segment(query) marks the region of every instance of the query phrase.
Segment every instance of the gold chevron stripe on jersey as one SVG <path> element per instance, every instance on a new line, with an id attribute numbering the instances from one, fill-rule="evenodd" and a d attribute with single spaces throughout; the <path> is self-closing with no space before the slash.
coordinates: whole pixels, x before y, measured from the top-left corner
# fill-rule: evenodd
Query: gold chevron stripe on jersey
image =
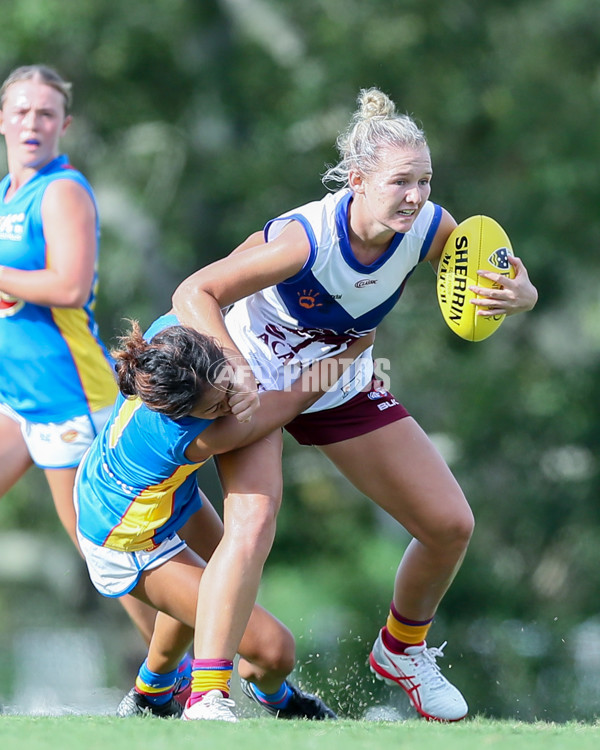
<path id="1" fill-rule="evenodd" d="M 61 308 L 52 308 L 51 312 L 53 319 L 66 343 L 72 355 L 90 411 L 94 412 L 113 404 L 116 398 L 118 390 L 114 374 L 103 350 L 91 332 L 88 323 L 88 315 L 83 309 Z"/>
<path id="2" fill-rule="evenodd" d="M 138 397 L 125 399 L 113 421 L 110 427 L 109 438 L 109 448 L 114 449 L 124 430 L 136 411 L 142 406 L 142 400 Z"/>
<path id="3" fill-rule="evenodd" d="M 114 549 L 128 551 L 151 550 L 156 546 L 153 541 L 155 530 L 161 527 L 171 518 L 175 493 L 189 475 L 196 471 L 204 462 L 196 464 L 179 466 L 170 477 L 155 485 L 146 488 L 133 498 L 127 510 L 119 523 L 113 529 L 104 542 L 104 546 Z"/>

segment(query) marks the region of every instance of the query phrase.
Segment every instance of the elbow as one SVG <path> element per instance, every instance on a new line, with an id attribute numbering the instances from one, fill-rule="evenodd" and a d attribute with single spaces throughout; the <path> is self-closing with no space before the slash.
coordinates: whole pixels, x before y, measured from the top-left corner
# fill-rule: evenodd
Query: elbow
<path id="1" fill-rule="evenodd" d="M 177 287 L 172 295 L 171 299 L 172 307 L 176 312 L 181 303 L 182 293 L 182 288 L 181 290 L 182 285 Z"/>
<path id="2" fill-rule="evenodd" d="M 192 286 L 189 279 L 185 279 L 175 290 L 171 299 L 173 308 L 176 312 L 184 308 L 189 301 L 190 297 L 192 294 Z"/>
<path id="3" fill-rule="evenodd" d="M 199 315 L 204 315 L 216 307 L 220 309 L 222 306 L 216 294 L 209 283 L 199 283 L 198 279 L 190 277 L 182 282 L 176 289 L 171 297 L 172 307 L 176 315 L 190 321 L 197 319 Z"/>
<path id="4" fill-rule="evenodd" d="M 64 291 L 57 306 L 68 308 L 82 308 L 88 301 L 90 297 L 90 290 L 87 288 L 83 289 L 77 288 L 72 288 Z"/>

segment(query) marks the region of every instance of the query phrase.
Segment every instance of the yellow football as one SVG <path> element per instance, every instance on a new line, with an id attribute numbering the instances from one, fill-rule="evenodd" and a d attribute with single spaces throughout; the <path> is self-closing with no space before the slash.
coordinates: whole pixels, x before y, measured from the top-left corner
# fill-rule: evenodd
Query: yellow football
<path id="1" fill-rule="evenodd" d="M 505 318 L 505 315 L 486 317 L 476 315 L 478 307 L 472 304 L 471 300 L 481 296 L 474 293 L 468 288 L 472 285 L 491 288 L 500 288 L 499 284 L 477 275 L 477 270 L 485 270 L 494 272 L 514 279 L 514 269 L 508 259 L 508 255 L 513 255 L 511 243 L 504 229 L 492 218 L 481 214 L 467 218 L 453 230 L 446 243 L 439 261 L 437 280 L 437 296 L 444 320 L 452 331 L 462 338 L 472 342 L 484 340 L 497 330 Z"/>

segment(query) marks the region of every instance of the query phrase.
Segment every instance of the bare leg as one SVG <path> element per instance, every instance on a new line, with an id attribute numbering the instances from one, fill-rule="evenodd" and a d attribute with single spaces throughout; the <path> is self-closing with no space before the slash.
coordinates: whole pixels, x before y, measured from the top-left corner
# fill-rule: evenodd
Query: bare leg
<path id="1" fill-rule="evenodd" d="M 0 498 L 26 473 L 33 464 L 21 432 L 19 424 L 5 415 L 0 413 Z M 59 519 L 78 550 L 79 548 L 76 536 L 76 518 L 73 503 L 73 488 L 76 469 L 47 469 L 45 473 Z M 156 612 L 135 598 L 129 596 L 122 599 L 121 603 L 140 632 L 146 644 L 150 643 Z"/>
<path id="2" fill-rule="evenodd" d="M 473 515 L 459 486 L 449 469 L 426 435 L 412 418 L 405 418 L 371 433 L 321 448 L 356 487 L 394 517 L 414 537 L 404 554 L 396 575 L 393 604 L 404 617 L 420 621 L 433 617 L 442 598 L 449 587 L 464 557 L 473 529 Z"/>
<path id="3" fill-rule="evenodd" d="M 201 509 L 192 515 L 185 525 L 178 532 L 180 537 L 185 540 L 189 547 L 199 555 L 205 561 L 209 560 L 223 537 L 223 523 L 219 515 L 203 492 L 199 490 L 203 505 Z"/>
<path id="4" fill-rule="evenodd" d="M 161 566 L 145 573 L 133 593 L 160 609 L 148 659 L 148 668 L 158 672 L 166 672 L 175 669 L 191 638 L 193 623 L 202 618 L 202 611 L 197 612 L 198 591 L 205 568 L 204 563 L 195 553 L 187 549 Z M 242 657 L 239 664 L 239 671 L 241 676 L 254 682 L 265 692 L 275 692 L 294 667 L 295 659 L 295 646 L 293 636 L 285 626 L 259 605 L 254 605 L 246 630 L 241 638 L 239 652 Z"/>
<path id="5" fill-rule="evenodd" d="M 133 596 L 128 595 L 119 599 L 122 605 L 140 632 L 146 644 L 150 646 L 148 657 L 149 668 L 157 672 L 170 671 L 176 667 L 193 641 L 193 630 L 182 626 L 179 622 L 160 612 L 158 616 L 162 621 L 160 627 L 155 624 L 156 610 Z M 203 508 L 192 516 L 181 530 L 180 535 L 192 549 L 204 559 L 209 559 L 223 535 L 223 525 L 220 518 L 204 494 L 200 491 L 204 503 Z M 155 627 L 159 629 L 155 640 L 154 636 Z"/>
<path id="6" fill-rule="evenodd" d="M 274 693 L 280 688 L 283 681 L 293 669 L 295 664 L 295 639 L 287 627 L 259 605 L 255 605 L 252 611 L 247 628 L 239 647 L 240 660 L 238 664 L 238 672 L 241 677 L 255 684 L 265 693 Z"/>
<path id="7" fill-rule="evenodd" d="M 203 577 L 199 592 L 198 618 L 195 629 L 195 658 L 218 658 L 232 660 L 236 653 L 256 599 L 264 563 L 272 546 L 281 498 L 281 432 L 277 432 L 245 448 L 219 457 L 219 470 L 225 496 L 224 507 L 224 536 L 211 558 Z"/>
<path id="8" fill-rule="evenodd" d="M 180 534 L 198 555 L 174 560 L 175 564 L 167 570 L 168 562 L 155 572 L 151 571 L 145 574 L 136 595 L 141 595 L 148 601 L 155 601 L 182 618 L 181 622 L 162 612 L 158 614 L 154 633 L 148 655 L 148 665 L 151 670 L 162 673 L 175 669 L 193 636 L 193 630 L 187 623 L 203 619 L 206 613 L 196 612 L 198 588 L 205 568 L 205 559 L 210 559 L 223 535 L 223 523 L 208 500 L 204 496 L 203 507 L 190 520 Z M 276 691 L 293 668 L 295 661 L 295 644 L 293 636 L 285 626 L 260 606 L 255 605 L 250 616 L 248 627 L 242 637 L 238 650 L 243 656 L 237 668 L 241 676 L 253 682 L 266 692 Z M 170 596 L 170 587 L 177 590 L 177 602 L 170 604 L 164 599 L 165 593 Z M 181 591 L 186 592 L 180 602 Z"/>
<path id="9" fill-rule="evenodd" d="M 76 517 L 73 499 L 73 490 L 76 471 L 75 467 L 67 469 L 46 469 L 45 473 L 59 519 L 79 552 L 79 547 L 76 535 Z M 142 602 L 133 597 L 128 595 L 119 600 L 140 633 L 145 643 L 149 644 L 153 633 L 156 611 Z"/>
<path id="10" fill-rule="evenodd" d="M 26 472 L 33 464 L 23 438 L 19 424 L 5 415 L 0 413 L 0 498 L 4 495 Z"/>
<path id="11" fill-rule="evenodd" d="M 174 670 L 192 643 L 194 633 L 194 629 L 159 611 L 150 643 L 147 660 L 148 667 L 154 672 L 163 673 Z M 197 553 L 199 557 L 195 562 L 199 567 L 203 567 L 214 551 L 223 535 L 223 525 L 219 516 L 204 494 L 200 491 L 203 501 L 202 508 L 192 516 L 180 531 L 180 535 L 186 542 L 191 550 Z M 192 575 L 192 589 L 195 585 L 194 602 L 197 597 L 197 588 L 201 577 L 193 574 L 185 567 L 186 578 Z M 141 606 L 149 606 L 133 597 L 127 597 Z"/>
<path id="12" fill-rule="evenodd" d="M 66 468 L 64 469 L 47 469 L 44 471 L 52 496 L 57 514 L 64 528 L 75 545 L 78 550 L 79 548 L 76 533 L 76 517 L 73 499 L 73 490 L 77 468 Z"/>
<path id="13" fill-rule="evenodd" d="M 148 651 L 147 664 L 151 672 L 164 673 L 175 670 L 180 663 L 182 658 L 193 642 L 193 628 L 180 622 L 171 616 L 159 611 L 156 617 L 155 625 Z"/>

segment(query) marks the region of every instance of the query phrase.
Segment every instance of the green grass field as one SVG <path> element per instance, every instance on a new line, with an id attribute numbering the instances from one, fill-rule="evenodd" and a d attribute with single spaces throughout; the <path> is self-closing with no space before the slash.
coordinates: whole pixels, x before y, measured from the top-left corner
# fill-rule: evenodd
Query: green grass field
<path id="1" fill-rule="evenodd" d="M 507 722 L 475 718 L 456 724 L 444 725 L 415 720 L 396 722 L 373 722 L 342 720 L 335 722 L 285 722 L 267 718 L 243 720 L 234 725 L 220 722 L 189 722 L 147 718 L 126 720 L 101 716 L 38 717 L 0 716 L 0 749 L 5 750 L 127 750 L 162 750 L 196 746 L 205 750 L 228 750 L 240 746 L 247 750 L 264 750 L 278 746 L 287 750 L 358 750 L 374 748 L 401 750 L 558 750 L 596 750 L 600 745 L 600 724 L 563 724 Z"/>

